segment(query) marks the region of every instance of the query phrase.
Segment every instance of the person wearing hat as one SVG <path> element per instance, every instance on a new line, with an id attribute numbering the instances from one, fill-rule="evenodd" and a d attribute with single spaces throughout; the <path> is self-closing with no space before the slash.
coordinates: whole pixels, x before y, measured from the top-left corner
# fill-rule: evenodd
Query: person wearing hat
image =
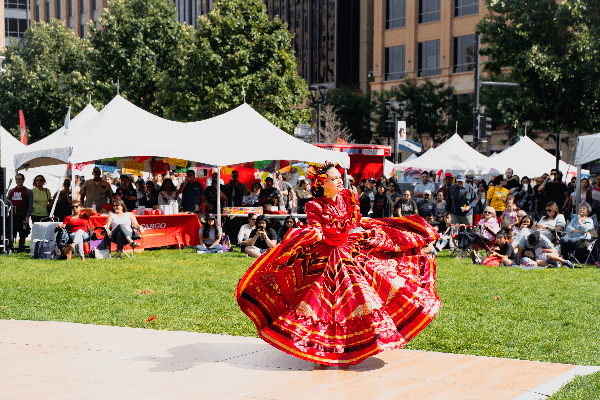
<path id="1" fill-rule="evenodd" d="M 456 183 L 450 186 L 446 202 L 446 211 L 450 213 L 451 217 L 451 223 L 454 224 L 458 223 L 468 225 L 473 225 L 473 208 L 477 205 L 478 197 L 474 187 L 466 183 L 466 176 L 462 173 L 456 176 Z"/>
<path id="2" fill-rule="evenodd" d="M 437 212 L 437 206 L 436 202 L 432 198 L 432 191 L 426 188 L 422 194 L 422 198 L 416 200 L 418 211 L 418 215 L 425 217 L 424 216 L 430 213 L 436 216 Z"/>
<path id="3" fill-rule="evenodd" d="M 103 207 L 102 206 L 112 201 L 113 195 L 113 191 L 111 185 L 102 179 L 101 170 L 97 165 L 93 170 L 93 179 L 88 180 L 80 187 L 79 194 L 84 207 L 89 208 L 95 203 L 97 212 Z"/>
<path id="4" fill-rule="evenodd" d="M 369 197 L 371 204 L 372 205 L 375 199 L 376 191 L 375 187 L 377 182 L 377 181 L 374 177 L 370 177 L 367 181 L 365 187 L 366 185 L 366 187 L 363 193 L 367 195 Z"/>
<path id="5" fill-rule="evenodd" d="M 425 191 L 429 190 L 430 194 L 430 200 L 432 193 L 436 191 L 434 183 L 429 180 L 429 175 L 427 171 L 423 171 L 420 176 L 421 182 L 416 184 L 414 188 L 414 197 L 418 199 L 422 199 Z"/>
<path id="6" fill-rule="evenodd" d="M 444 200 L 447 200 L 448 195 L 450 187 L 452 186 L 453 181 L 453 177 L 451 173 L 447 172 L 444 176 L 443 183 L 439 190 L 444 194 Z"/>

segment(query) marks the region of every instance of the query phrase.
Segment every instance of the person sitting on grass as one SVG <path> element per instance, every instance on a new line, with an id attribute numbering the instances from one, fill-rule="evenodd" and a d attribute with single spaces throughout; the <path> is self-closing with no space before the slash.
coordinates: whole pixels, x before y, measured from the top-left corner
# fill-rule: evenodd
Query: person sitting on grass
<path id="1" fill-rule="evenodd" d="M 444 214 L 442 223 L 439 228 L 440 236 L 435 245 L 436 249 L 440 251 L 447 245 L 452 252 L 455 247 L 455 242 L 452 236 L 452 231 L 451 216 L 449 212 L 445 212 Z"/>
<path id="2" fill-rule="evenodd" d="M 250 256 L 256 258 L 260 257 L 260 255 L 265 253 L 277 244 L 277 233 L 271 228 L 267 228 L 267 221 L 264 215 L 260 215 L 257 219 L 256 226 L 251 232 L 244 251 Z"/>
<path id="3" fill-rule="evenodd" d="M 85 261 L 83 244 L 84 240 L 89 239 L 88 228 L 88 219 L 94 212 L 88 208 L 86 213 L 82 215 L 81 213 L 82 209 L 80 201 L 76 200 L 71 203 L 72 215 L 65 217 L 64 221 L 61 227 L 68 231 L 72 243 L 70 245 L 74 251 L 77 251 L 82 261 Z"/>
<path id="4" fill-rule="evenodd" d="M 506 201 L 506 207 L 503 211 L 501 215 L 501 227 L 504 229 L 510 229 L 519 221 L 518 214 L 519 209 L 515 204 L 515 196 L 512 194 L 508 194 Z"/>
<path id="5" fill-rule="evenodd" d="M 507 236 L 506 232 L 500 231 L 496 236 L 496 242 L 494 246 L 492 246 L 492 252 L 488 256 L 481 264 L 489 265 L 490 260 L 495 259 L 499 265 L 503 265 L 508 267 L 516 265 L 516 255 L 514 249 Z"/>
<path id="6" fill-rule="evenodd" d="M 566 260 L 559 256 L 549 239 L 543 235 L 541 235 L 539 231 L 533 231 L 527 237 L 523 237 L 518 246 L 516 259 L 519 264 L 524 251 L 524 250 L 529 249 L 534 250 L 536 266 L 545 267 L 549 265 L 555 267 L 559 267 L 561 264 L 570 268 L 574 268 L 574 265 L 570 261 Z"/>
<path id="7" fill-rule="evenodd" d="M 258 215 L 254 213 L 248 213 L 248 223 L 241 226 L 238 233 L 237 242 L 240 246 L 242 253 L 246 252 L 244 250 L 250 237 L 250 234 L 254 228 L 256 224 L 257 218 L 258 220 Z"/>
<path id="8" fill-rule="evenodd" d="M 132 237 L 134 235 L 133 228 L 138 229 L 142 235 L 144 233 L 144 229 L 137 221 L 135 215 L 128 211 L 124 201 L 122 200 L 115 200 L 113 203 L 113 208 L 114 212 L 110 213 L 107 218 L 105 227 L 108 233 L 106 237 L 109 241 L 117 244 L 117 249 L 116 258 L 121 259 L 122 252 L 125 244 L 129 244 L 133 248 L 139 247 L 140 243 L 133 240 Z"/>
<path id="9" fill-rule="evenodd" d="M 514 227 L 512 231 L 509 234 L 511 239 L 511 243 L 514 248 L 518 247 L 519 242 L 521 241 L 523 237 L 527 237 L 532 231 L 533 223 L 533 219 L 529 215 L 525 214 L 520 218 L 518 225 Z"/>
<path id="10" fill-rule="evenodd" d="M 213 214 L 208 214 L 205 222 L 200 230 L 199 234 L 200 238 L 200 244 L 196 246 L 196 250 L 198 254 L 211 253 L 222 253 L 222 245 L 220 244 L 222 235 L 220 227 L 217 226 L 216 221 L 216 216 Z M 215 182 L 216 185 L 216 179 Z"/>

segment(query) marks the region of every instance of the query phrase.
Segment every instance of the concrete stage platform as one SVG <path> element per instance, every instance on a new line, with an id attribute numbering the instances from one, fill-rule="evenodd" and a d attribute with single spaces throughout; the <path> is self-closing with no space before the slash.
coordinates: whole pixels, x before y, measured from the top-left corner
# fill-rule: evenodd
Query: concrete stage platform
<path id="1" fill-rule="evenodd" d="M 276 350 L 259 339 L 186 332 L 178 332 L 53 322 L 0 320 L 0 399 L 210 399 L 325 399 L 329 400 L 370 399 L 461 399 L 518 399 L 522 400 L 543 399 L 574 378 L 600 370 L 593 367 L 405 350 L 384 352 L 360 364 L 346 368 L 326 367 L 300 360 Z"/>

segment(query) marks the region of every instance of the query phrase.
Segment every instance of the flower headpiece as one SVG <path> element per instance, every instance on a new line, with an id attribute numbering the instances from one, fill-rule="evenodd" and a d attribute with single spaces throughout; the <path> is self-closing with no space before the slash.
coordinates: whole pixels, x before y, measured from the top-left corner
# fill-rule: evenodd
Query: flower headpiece
<path id="1" fill-rule="evenodd" d="M 332 166 L 338 169 L 338 171 L 340 167 L 338 163 L 334 164 L 330 162 L 325 162 L 320 169 L 311 164 L 307 169 L 306 174 L 307 178 L 311 180 L 311 191 L 313 190 L 312 188 L 317 189 L 323 186 L 327 178 L 327 172 Z"/>

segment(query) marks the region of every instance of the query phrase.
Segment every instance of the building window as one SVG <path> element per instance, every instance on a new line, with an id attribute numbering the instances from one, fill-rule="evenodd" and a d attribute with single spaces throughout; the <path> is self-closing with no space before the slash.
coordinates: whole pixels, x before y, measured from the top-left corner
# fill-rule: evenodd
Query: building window
<path id="1" fill-rule="evenodd" d="M 61 5 L 61 1 L 59 0 L 55 0 L 55 18 L 57 19 L 61 19 L 63 18 Z"/>
<path id="2" fill-rule="evenodd" d="M 419 23 L 424 23 L 438 21 L 441 19 L 441 7 L 440 0 L 419 0 Z"/>
<path id="3" fill-rule="evenodd" d="M 27 9 L 27 0 L 4 0 L 4 4 L 6 9 Z"/>
<path id="4" fill-rule="evenodd" d="M 475 67 L 475 35 L 467 35 L 454 38 L 454 73 L 474 71 Z"/>
<path id="5" fill-rule="evenodd" d="M 440 63 L 440 40 L 434 40 L 418 43 L 418 76 L 421 77 L 432 76 L 441 74 Z"/>
<path id="6" fill-rule="evenodd" d="M 79 0 L 79 13 L 81 14 L 85 13 L 85 0 Z"/>
<path id="7" fill-rule="evenodd" d="M 479 0 L 455 0 L 455 7 L 454 16 L 459 17 L 468 15 L 479 14 Z"/>
<path id="8" fill-rule="evenodd" d="M 385 48 L 385 80 L 397 80 L 406 78 L 405 69 L 405 48 L 404 44 L 403 45 Z"/>
<path id="9" fill-rule="evenodd" d="M 80 24 L 80 30 L 79 35 L 81 38 L 85 38 L 85 31 L 86 25 L 84 24 Z"/>
<path id="10" fill-rule="evenodd" d="M 40 6 L 41 8 L 40 4 L 37 4 L 35 8 L 35 21 L 38 22 L 39 22 L 40 18 L 40 12 L 41 14 Z"/>
<path id="11" fill-rule="evenodd" d="M 92 0 L 91 3 L 91 7 L 93 11 L 97 11 L 98 9 L 98 0 Z"/>
<path id="12" fill-rule="evenodd" d="M 24 37 L 24 34 L 27 29 L 27 19 L 5 18 L 5 37 L 17 37 L 21 38 Z"/>
<path id="13" fill-rule="evenodd" d="M 73 1 L 74 0 L 68 0 L 67 3 L 67 13 L 68 17 L 72 17 L 74 16 Z"/>
<path id="14" fill-rule="evenodd" d="M 45 12 L 45 18 L 44 18 L 47 23 L 51 22 L 50 21 L 51 13 L 51 3 L 46 1 L 44 10 Z"/>
<path id="15" fill-rule="evenodd" d="M 406 0 L 387 0 L 386 15 L 386 29 L 391 29 L 405 27 L 406 25 Z"/>

